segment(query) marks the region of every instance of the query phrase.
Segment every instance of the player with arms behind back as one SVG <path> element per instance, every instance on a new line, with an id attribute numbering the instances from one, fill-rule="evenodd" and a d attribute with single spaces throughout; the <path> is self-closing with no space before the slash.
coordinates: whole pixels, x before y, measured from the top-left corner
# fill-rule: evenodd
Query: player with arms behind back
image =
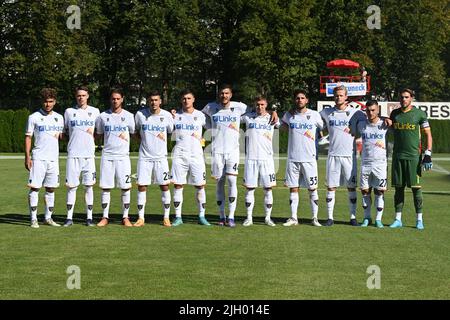
<path id="1" fill-rule="evenodd" d="M 37 217 L 37 213 L 39 190 L 43 185 L 46 189 L 45 198 L 46 209 L 44 223 L 51 226 L 61 226 L 52 220 L 52 216 L 55 198 L 54 189 L 59 186 L 59 139 L 61 139 L 64 127 L 63 116 L 53 111 L 56 101 L 56 90 L 51 88 L 43 88 L 41 92 L 42 105 L 41 109 L 31 114 L 28 118 L 25 135 L 25 168 L 30 171 L 28 185 L 30 189 L 28 197 L 32 228 L 39 228 Z M 34 135 L 34 147 L 31 152 L 32 140 Z"/>
<path id="2" fill-rule="evenodd" d="M 142 109 L 137 112 L 135 116 L 136 127 L 137 131 L 136 134 L 141 140 L 139 152 L 139 157 L 137 169 L 137 178 L 138 192 L 137 197 L 138 213 L 139 217 L 134 226 L 138 227 L 143 226 L 145 222 L 144 215 L 145 210 L 147 186 L 152 183 L 156 183 L 160 186 L 162 203 L 164 212 L 163 222 L 164 226 L 172 226 L 169 219 L 170 209 L 170 199 L 171 197 L 169 189 L 170 179 L 170 174 L 167 156 L 167 148 L 168 134 L 172 133 L 173 129 L 173 120 L 172 116 L 168 111 L 161 109 L 161 94 L 157 91 L 151 91 L 147 97 L 147 101 L 148 107 Z"/>
<path id="3" fill-rule="evenodd" d="M 75 96 L 77 103 L 76 107 L 66 109 L 64 116 L 64 124 L 65 130 L 68 134 L 69 140 L 67 149 L 68 153 L 66 168 L 66 176 L 67 198 L 66 204 L 67 208 L 67 218 L 64 224 L 64 228 L 73 225 L 73 214 L 76 198 L 76 192 L 80 183 L 79 178 L 82 174 L 82 183 L 85 189 L 85 199 L 87 215 L 86 226 L 96 226 L 93 222 L 93 205 L 94 197 L 93 186 L 96 182 L 95 147 L 94 133 L 96 120 L 100 113 L 99 109 L 93 107 L 88 104 L 89 92 L 87 87 L 80 86 L 75 89 Z"/>
<path id="4" fill-rule="evenodd" d="M 371 206 L 372 202 L 371 193 L 373 188 L 375 197 L 375 205 L 377 212 L 375 223 L 376 227 L 383 228 L 382 218 L 384 207 L 384 193 L 387 188 L 387 134 L 389 128 L 383 119 L 379 117 L 380 108 L 376 100 L 371 100 L 366 103 L 366 110 L 367 120 L 358 122 L 356 136 L 361 136 L 362 140 L 362 156 L 360 174 L 360 187 L 362 195 L 362 204 L 364 211 L 364 219 L 360 227 L 366 227 L 371 224 Z"/>
<path id="5" fill-rule="evenodd" d="M 219 102 L 209 102 L 202 111 L 207 117 L 207 124 L 212 130 L 212 142 L 211 175 L 217 181 L 216 190 L 216 198 L 220 216 L 219 225 L 224 226 L 235 227 L 235 223 L 234 216 L 237 204 L 237 184 L 238 168 L 240 160 L 239 141 L 240 119 L 247 109 L 247 105 L 240 102 L 231 101 L 232 95 L 232 89 L 230 85 L 223 85 L 219 92 Z M 225 182 L 228 182 L 228 191 L 229 207 L 228 222 L 225 213 Z"/>
<path id="6" fill-rule="evenodd" d="M 285 113 L 282 119 L 282 130 L 289 130 L 288 151 L 288 158 L 286 168 L 285 181 L 285 185 L 290 188 L 290 197 L 291 217 L 282 225 L 287 226 L 293 226 L 298 224 L 297 211 L 299 200 L 299 186 L 309 189 L 312 218 L 311 222 L 313 226 L 321 226 L 318 220 L 318 194 L 317 190 L 318 184 L 317 153 L 316 142 L 316 132 L 323 129 L 323 120 L 318 112 L 307 108 L 308 100 L 306 91 L 302 90 L 294 90 L 294 96 L 296 107 Z"/>
<path id="7" fill-rule="evenodd" d="M 356 195 L 357 175 L 356 146 L 354 137 L 350 133 L 349 127 L 353 129 L 359 121 L 366 121 L 366 116 L 362 111 L 354 108 L 347 104 L 348 92 L 345 86 L 341 85 L 334 88 L 333 92 L 334 96 L 335 106 L 331 108 L 326 108 L 320 112 L 329 133 L 330 143 L 328 153 L 326 169 L 327 190 L 327 195 L 326 199 L 327 205 L 328 219 L 325 226 L 332 226 L 333 222 L 336 188 L 342 185 L 346 186 L 348 190 L 348 198 L 350 213 L 350 224 L 353 226 L 358 226 L 356 218 L 357 194 Z"/>
<path id="8" fill-rule="evenodd" d="M 179 112 L 174 115 L 174 131 L 171 139 L 175 139 L 176 143 L 172 151 L 172 181 L 174 184 L 174 192 L 173 199 L 176 217 L 172 224 L 175 227 L 183 224 L 182 215 L 183 191 L 183 185 L 189 183 L 195 187 L 195 198 L 198 204 L 199 216 L 198 222 L 200 225 L 211 226 L 205 217 L 206 197 L 205 189 L 206 179 L 206 169 L 203 151 L 202 140 L 202 132 L 203 128 L 206 124 L 204 114 L 194 108 L 195 96 L 191 90 L 187 89 L 181 92 L 180 96 L 182 108 Z"/>
<path id="9" fill-rule="evenodd" d="M 135 131 L 135 123 L 133 114 L 123 109 L 124 95 L 122 89 L 115 88 L 110 91 L 110 98 L 111 108 L 101 113 L 97 120 L 96 125 L 97 134 L 103 136 L 104 146 L 102 151 L 100 177 L 100 187 L 102 191 L 101 199 L 103 211 L 103 218 L 96 226 L 103 227 L 109 223 L 110 191 L 116 184 L 122 191 L 122 224 L 130 228 L 132 225 L 128 217 L 130 204 L 131 174 L 131 165 L 129 156 L 130 140 L 131 136 Z"/>
<path id="10" fill-rule="evenodd" d="M 267 111 L 267 99 L 263 96 L 259 96 L 255 98 L 256 108 L 256 112 L 248 113 L 242 116 L 242 120 L 246 127 L 246 152 L 244 178 L 244 184 L 246 188 L 245 203 L 247 210 L 247 218 L 242 225 L 249 226 L 253 224 L 253 219 L 252 217 L 255 200 L 254 193 L 258 183 L 262 185 L 264 193 L 265 224 L 269 226 L 276 226 L 271 218 L 271 214 L 273 203 L 272 187 L 276 185 L 276 179 L 273 155 L 273 147 L 272 142 L 273 138 L 274 128 L 279 126 L 279 122 L 274 125 L 271 124 L 271 116 Z"/>

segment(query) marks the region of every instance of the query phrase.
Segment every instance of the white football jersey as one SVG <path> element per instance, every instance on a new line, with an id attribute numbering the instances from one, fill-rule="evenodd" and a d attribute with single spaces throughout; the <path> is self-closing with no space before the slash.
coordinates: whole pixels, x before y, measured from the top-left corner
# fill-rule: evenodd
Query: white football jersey
<path id="1" fill-rule="evenodd" d="M 308 110 L 304 113 L 295 112 L 294 115 L 287 111 L 282 118 L 282 122 L 286 124 L 289 129 L 288 148 L 288 160 L 296 162 L 315 162 L 317 153 L 316 140 L 317 130 L 323 130 L 323 121 L 319 113 L 313 110 L 307 109 Z"/>
<path id="2" fill-rule="evenodd" d="M 59 152 L 59 138 L 64 129 L 64 123 L 63 116 L 53 111 L 49 115 L 41 109 L 28 116 L 28 120 L 25 135 L 34 136 L 34 146 L 32 150 L 32 160 L 45 160 L 54 161 L 58 160 Z"/>
<path id="3" fill-rule="evenodd" d="M 160 110 L 159 114 L 152 114 L 149 108 L 147 107 L 138 111 L 135 116 L 136 128 L 140 133 L 141 140 L 139 152 L 139 158 L 147 160 L 157 160 L 165 158 L 167 155 L 167 148 L 168 134 L 172 133 L 174 123 L 173 118 L 171 113 L 165 110 Z"/>
<path id="4" fill-rule="evenodd" d="M 204 114 L 198 110 L 194 110 L 193 113 L 188 113 L 180 111 L 176 114 L 174 121 L 174 130 L 172 137 L 176 142 L 172 152 L 174 157 L 190 157 L 203 158 L 202 135 L 203 128 L 206 124 L 206 119 Z"/>
<path id="5" fill-rule="evenodd" d="M 121 113 L 113 113 L 110 109 L 101 113 L 96 122 L 96 129 L 98 134 L 104 134 L 104 144 L 102 154 L 102 158 L 109 160 L 121 159 L 123 157 L 129 155 L 129 150 L 131 134 L 135 133 L 135 123 L 133 114 L 126 110 L 122 109 Z"/>
<path id="6" fill-rule="evenodd" d="M 73 108 L 67 108 L 64 115 L 64 121 L 65 130 L 69 135 L 69 140 L 67 148 L 68 154 L 68 158 L 95 158 L 95 148 L 94 133 L 96 120 L 100 114 L 99 109 L 88 105 L 84 110 L 78 106 L 77 106 Z"/>
<path id="7" fill-rule="evenodd" d="M 270 124 L 271 116 L 268 112 L 266 115 L 259 116 L 257 113 L 253 112 L 242 116 L 242 121 L 246 126 L 246 160 L 268 160 L 273 158 L 273 145 L 272 143 L 275 126 Z"/>
<path id="8" fill-rule="evenodd" d="M 320 113 L 325 122 L 326 127 L 328 128 L 330 144 L 328 154 L 330 156 L 352 156 L 356 151 L 354 138 L 350 133 L 349 127 L 351 127 L 352 131 L 356 130 L 356 126 L 359 121 L 365 121 L 366 117 L 363 111 L 348 106 L 343 110 L 339 110 L 335 107 L 323 109 Z"/>
<path id="9" fill-rule="evenodd" d="M 202 112 L 209 116 L 212 132 L 212 153 L 226 154 L 227 153 L 239 152 L 239 133 L 241 116 L 246 112 L 248 106 L 243 103 L 231 101 L 229 107 L 225 108 L 220 104 L 216 102 L 209 103 L 203 108 Z"/>
<path id="10" fill-rule="evenodd" d="M 380 119 L 377 123 L 373 124 L 369 122 L 369 120 L 359 122 L 357 127 L 362 139 L 363 144 L 362 153 L 362 162 L 364 163 L 378 161 L 387 161 L 387 134 L 389 129 L 386 125 L 383 120 Z"/>

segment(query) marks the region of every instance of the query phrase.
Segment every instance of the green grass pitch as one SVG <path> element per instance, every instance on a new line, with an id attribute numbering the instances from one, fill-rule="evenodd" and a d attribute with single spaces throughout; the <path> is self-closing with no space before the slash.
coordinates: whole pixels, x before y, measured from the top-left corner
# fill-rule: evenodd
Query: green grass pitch
<path id="1" fill-rule="evenodd" d="M 291 299 L 450 299 L 450 294 L 450 162 L 449 155 L 434 155 L 434 165 L 439 170 L 425 173 L 422 179 L 424 194 L 424 231 L 414 229 L 415 217 L 411 192 L 407 191 L 403 219 L 405 226 L 400 229 L 357 228 L 348 225 L 347 191 L 338 188 L 335 210 L 335 226 L 318 228 L 310 226 L 310 210 L 306 192 L 301 191 L 299 208 L 300 226 L 287 228 L 281 225 L 290 214 L 287 188 L 283 187 L 285 160 L 280 160 L 280 168 L 277 174 L 278 185 L 274 190 L 273 217 L 278 226 L 271 228 L 263 224 L 262 191 L 257 189 L 254 213 L 255 225 L 246 228 L 241 225 L 246 215 L 243 186 L 239 186 L 238 206 L 236 211 L 238 226 L 234 229 L 218 227 L 214 181 L 208 177 L 207 194 L 207 217 L 214 226 L 208 227 L 198 225 L 193 186 L 185 186 L 183 210 L 185 224 L 175 228 L 163 228 L 159 188 L 153 186 L 148 190 L 146 211 L 147 223 L 143 228 L 127 228 L 120 225 L 120 197 L 117 189 L 112 194 L 111 212 L 112 223 L 105 228 L 89 228 L 83 225 L 85 218 L 83 189 L 79 187 L 75 212 L 75 225 L 70 228 L 56 228 L 42 225 L 38 230 L 29 227 L 26 183 L 28 176 L 22 160 L 0 159 L 0 299 Z M 325 159 L 319 160 L 319 220 L 326 220 L 325 192 Z M 67 289 L 67 267 L 77 265 L 81 272 L 81 289 Z M 61 187 L 56 191 L 55 220 L 62 223 L 65 218 L 65 188 Z M 366 269 L 373 264 L 380 268 L 381 289 L 368 289 L 367 282 L 371 275 Z M 393 189 L 386 193 L 383 222 L 387 225 L 393 221 Z M 101 216 L 100 191 L 96 186 L 95 193 L 94 218 L 97 223 Z M 132 206 L 130 213 L 131 221 L 136 221 L 136 187 L 132 191 Z M 37 218 L 42 221 L 44 211 L 43 191 L 41 188 Z M 65 174 L 65 160 L 60 160 L 62 182 Z M 358 194 L 358 221 L 362 221 L 362 210 Z M 239 181 L 242 181 L 243 168 L 241 164 Z M 136 169 L 136 159 L 132 159 L 132 169 Z"/>

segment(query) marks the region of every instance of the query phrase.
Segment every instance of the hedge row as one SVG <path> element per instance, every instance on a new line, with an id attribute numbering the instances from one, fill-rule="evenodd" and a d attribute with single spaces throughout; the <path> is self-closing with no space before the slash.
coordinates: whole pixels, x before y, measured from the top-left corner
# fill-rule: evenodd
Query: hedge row
<path id="1" fill-rule="evenodd" d="M 24 152 L 24 135 L 27 119 L 30 113 L 27 109 L 22 109 L 18 110 L 0 110 L 0 152 Z M 447 136 L 450 134 L 450 121 L 440 120 L 430 120 L 430 125 L 432 129 L 433 139 L 433 152 L 440 153 L 450 153 L 450 140 Z M 287 153 L 288 136 L 287 132 L 279 132 L 279 153 Z M 132 140 L 130 148 L 132 152 L 137 152 L 139 149 L 139 142 L 132 138 Z M 60 142 L 60 151 L 65 153 L 67 146 L 67 141 L 64 140 Z M 171 150 L 174 144 L 174 141 L 169 141 L 169 150 Z"/>
<path id="2" fill-rule="evenodd" d="M 0 152 L 24 152 L 24 134 L 27 121 L 30 112 L 26 109 L 22 109 L 18 110 L 0 110 Z"/>
<path id="3" fill-rule="evenodd" d="M 433 139 L 433 153 L 450 153 L 450 141 L 449 137 L 450 133 L 450 121 L 444 120 L 429 120 Z"/>

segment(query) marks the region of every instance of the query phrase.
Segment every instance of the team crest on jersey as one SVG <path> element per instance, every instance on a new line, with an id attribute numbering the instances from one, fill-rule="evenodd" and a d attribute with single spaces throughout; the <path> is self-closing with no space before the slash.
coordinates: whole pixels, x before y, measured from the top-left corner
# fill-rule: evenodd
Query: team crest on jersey
<path id="1" fill-rule="evenodd" d="M 347 110 L 346 115 L 349 116 L 350 114 L 349 110 L 348 112 Z"/>
<path id="2" fill-rule="evenodd" d="M 307 116 L 307 120 L 310 120 L 310 117 L 312 116 L 308 115 Z"/>
<path id="3" fill-rule="evenodd" d="M 58 122 L 58 118 L 54 117 L 56 118 L 54 118 L 55 122 Z"/>
<path id="4" fill-rule="evenodd" d="M 107 122 L 109 122 L 109 118 L 107 118 Z"/>
<path id="5" fill-rule="evenodd" d="M 74 112 L 73 117 L 76 117 L 76 113 L 75 114 Z"/>
<path id="6" fill-rule="evenodd" d="M 194 117 L 194 121 L 197 121 L 198 117 Z"/>
<path id="7" fill-rule="evenodd" d="M 233 107 L 229 109 L 232 111 L 230 112 L 234 112 L 234 109 L 236 108 Z"/>
<path id="8" fill-rule="evenodd" d="M 125 119 L 124 117 L 121 117 L 121 120 L 122 122 L 126 120 Z"/>
<path id="9" fill-rule="evenodd" d="M 41 118 L 41 121 L 44 121 L 44 118 Z"/>
<path id="10" fill-rule="evenodd" d="M 160 117 L 160 121 L 163 122 L 164 121 L 164 117 Z"/>
<path id="11" fill-rule="evenodd" d="M 92 115 L 91 111 L 90 113 L 89 111 L 88 116 L 91 117 Z"/>
<path id="12" fill-rule="evenodd" d="M 181 119 L 183 118 L 179 117 L 179 121 L 183 120 Z"/>

